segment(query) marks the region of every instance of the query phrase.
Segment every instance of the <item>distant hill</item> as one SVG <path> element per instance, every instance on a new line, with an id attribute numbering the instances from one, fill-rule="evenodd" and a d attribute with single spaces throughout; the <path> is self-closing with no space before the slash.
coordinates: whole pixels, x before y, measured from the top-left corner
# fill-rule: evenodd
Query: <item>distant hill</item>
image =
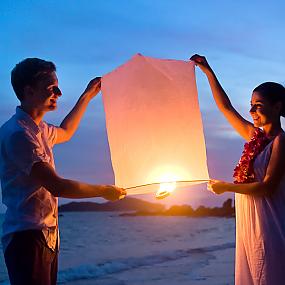
<path id="1" fill-rule="evenodd" d="M 119 216 L 177 216 L 200 217 L 234 217 L 235 215 L 235 209 L 232 205 L 232 199 L 229 199 L 224 202 L 222 207 L 218 207 L 210 208 L 203 206 L 198 207 L 195 211 L 190 205 L 175 205 L 165 210 L 165 209 L 157 211 L 137 211 L 133 213 L 123 213 Z"/>
<path id="2" fill-rule="evenodd" d="M 218 207 L 210 208 L 203 206 L 198 207 L 197 209 L 193 209 L 190 205 L 176 205 L 172 206 L 167 210 L 164 205 L 156 203 L 149 202 L 135 198 L 127 197 L 123 199 L 115 202 L 98 203 L 94 202 L 73 202 L 59 206 L 59 212 L 79 212 L 96 211 L 100 212 L 105 211 L 112 211 L 127 212 L 120 215 L 121 216 L 177 216 L 200 217 L 235 217 L 235 209 L 232 205 L 232 199 L 228 199 L 223 203 L 222 207 Z"/>
<path id="3" fill-rule="evenodd" d="M 79 212 L 94 211 L 147 211 L 149 212 L 154 211 L 156 212 L 165 210 L 165 206 L 157 203 L 153 203 L 142 200 L 135 198 L 125 197 L 127 198 L 114 202 L 99 203 L 93 202 L 73 202 L 65 204 L 59 206 L 59 212 L 76 212 L 81 211 Z"/>

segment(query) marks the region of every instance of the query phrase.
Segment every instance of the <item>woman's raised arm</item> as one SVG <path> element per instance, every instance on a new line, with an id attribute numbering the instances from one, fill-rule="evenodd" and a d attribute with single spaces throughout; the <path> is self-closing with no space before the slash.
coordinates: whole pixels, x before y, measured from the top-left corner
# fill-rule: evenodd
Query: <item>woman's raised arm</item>
<path id="1" fill-rule="evenodd" d="M 250 140 L 253 134 L 255 128 L 253 124 L 242 117 L 231 104 L 230 100 L 220 84 L 215 74 L 209 65 L 205 57 L 195 54 L 189 59 L 194 61 L 196 65 L 200 67 L 200 68 L 207 76 L 212 93 L 217 106 L 231 125 L 242 137 L 248 141 Z"/>

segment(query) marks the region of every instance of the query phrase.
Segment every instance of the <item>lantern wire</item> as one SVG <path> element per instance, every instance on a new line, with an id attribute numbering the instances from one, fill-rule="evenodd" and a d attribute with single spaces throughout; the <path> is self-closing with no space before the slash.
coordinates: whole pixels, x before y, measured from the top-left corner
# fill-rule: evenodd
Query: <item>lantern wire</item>
<path id="1" fill-rule="evenodd" d="M 183 183 L 198 182 L 203 183 L 211 181 L 209 180 L 211 179 L 206 179 L 202 180 L 202 179 L 200 180 L 193 180 L 183 181 L 185 180 L 180 181 L 176 181 L 162 182 L 157 182 L 145 184 L 133 186 L 125 188 L 123 189 L 128 190 L 133 189 L 141 187 L 149 186 L 154 185 L 159 185 L 165 183 Z"/>

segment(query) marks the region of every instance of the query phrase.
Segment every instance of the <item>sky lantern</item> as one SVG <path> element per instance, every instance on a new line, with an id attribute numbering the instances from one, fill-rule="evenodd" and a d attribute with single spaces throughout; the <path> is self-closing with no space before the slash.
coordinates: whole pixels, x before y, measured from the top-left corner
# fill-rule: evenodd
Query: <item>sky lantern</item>
<path id="1" fill-rule="evenodd" d="M 127 194 L 142 194 L 155 192 L 158 199 L 166 196 L 178 186 L 184 186 L 205 182 L 209 179 L 206 156 L 206 151 L 201 114 L 199 107 L 195 77 L 195 70 L 193 62 L 177 60 L 169 60 L 153 58 L 137 54 L 128 61 L 103 77 L 102 84 L 103 103 L 105 111 L 107 132 L 116 185 L 127 189 Z"/>

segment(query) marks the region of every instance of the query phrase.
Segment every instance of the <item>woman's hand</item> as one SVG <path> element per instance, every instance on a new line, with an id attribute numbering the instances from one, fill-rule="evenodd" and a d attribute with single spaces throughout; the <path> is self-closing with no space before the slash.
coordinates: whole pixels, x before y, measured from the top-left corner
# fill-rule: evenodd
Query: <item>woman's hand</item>
<path id="1" fill-rule="evenodd" d="M 223 181 L 217 180 L 213 180 L 215 179 L 211 180 L 210 180 L 207 185 L 207 189 L 212 192 L 216 194 L 222 194 L 227 191 L 228 187 L 228 185 L 229 183 Z"/>
<path id="2" fill-rule="evenodd" d="M 207 74 L 207 73 L 212 72 L 212 70 L 205 57 L 203 56 L 201 56 L 197 54 L 193 55 L 190 59 L 190 60 L 194 61 L 194 62 L 203 72 Z"/>

